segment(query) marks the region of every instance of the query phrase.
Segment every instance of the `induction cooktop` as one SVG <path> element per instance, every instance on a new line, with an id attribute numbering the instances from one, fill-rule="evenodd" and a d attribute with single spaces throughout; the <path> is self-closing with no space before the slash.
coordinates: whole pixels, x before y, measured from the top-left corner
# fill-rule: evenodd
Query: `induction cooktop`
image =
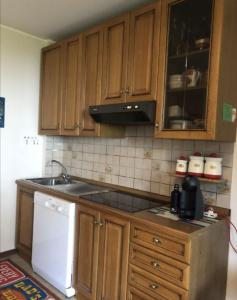
<path id="1" fill-rule="evenodd" d="M 163 205 L 164 204 L 143 198 L 128 194 L 120 192 L 112 191 L 108 191 L 110 192 L 105 192 L 93 194 L 85 195 L 83 197 L 84 199 L 105 205 L 131 213 L 140 211 Z"/>

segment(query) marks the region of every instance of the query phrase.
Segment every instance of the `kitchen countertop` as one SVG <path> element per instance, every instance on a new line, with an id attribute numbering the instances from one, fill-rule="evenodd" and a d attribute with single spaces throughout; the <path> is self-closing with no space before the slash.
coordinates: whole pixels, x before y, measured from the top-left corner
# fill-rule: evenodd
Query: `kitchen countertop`
<path id="1" fill-rule="evenodd" d="M 79 205 L 81 204 L 86 205 L 94 209 L 103 210 L 104 213 L 112 213 L 128 219 L 132 221 L 137 221 L 154 227 L 154 230 L 158 224 L 159 226 L 159 230 L 165 233 L 167 232 L 167 227 L 174 233 L 178 236 L 185 238 L 198 234 L 205 230 L 209 227 L 226 221 L 223 220 L 207 227 L 202 227 L 195 225 L 182 221 L 177 221 L 160 216 L 155 215 L 147 210 L 136 212 L 131 213 L 127 212 L 101 204 L 84 199 L 83 196 L 74 195 L 63 191 L 63 188 L 59 189 L 55 189 L 54 187 L 39 185 L 41 184 L 34 183 L 29 180 L 25 179 L 21 179 L 16 181 L 17 184 L 22 187 L 39 191 L 69 201 L 73 202 Z M 72 177 L 73 180 L 81 181 L 86 183 L 95 184 L 101 187 L 105 187 L 107 190 L 120 191 L 124 192 L 155 201 L 159 201 L 158 207 L 162 201 L 165 206 L 169 206 L 169 198 L 167 197 L 130 189 L 118 186 L 102 183 L 96 181 L 84 179 L 82 178 Z M 228 210 L 219 208 L 222 214 L 228 215 Z"/>

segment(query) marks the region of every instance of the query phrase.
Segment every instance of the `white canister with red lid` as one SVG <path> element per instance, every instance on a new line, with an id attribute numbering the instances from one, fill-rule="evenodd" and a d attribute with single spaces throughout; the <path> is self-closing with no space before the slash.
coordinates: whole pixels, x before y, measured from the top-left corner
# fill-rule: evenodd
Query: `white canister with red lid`
<path id="1" fill-rule="evenodd" d="M 182 156 L 177 159 L 176 168 L 176 174 L 179 175 L 185 175 L 187 174 L 188 160 L 184 157 Z"/>
<path id="2" fill-rule="evenodd" d="M 219 157 L 213 156 L 215 155 L 211 155 L 207 157 L 205 157 L 205 164 L 204 173 L 204 177 L 210 179 L 221 179 L 222 175 L 222 161 L 223 159 Z"/>
<path id="3" fill-rule="evenodd" d="M 203 176 L 204 168 L 204 157 L 199 154 L 199 153 L 197 154 L 192 155 L 194 156 L 190 156 L 189 166 L 188 169 L 188 174 L 191 175 L 201 177 Z"/>

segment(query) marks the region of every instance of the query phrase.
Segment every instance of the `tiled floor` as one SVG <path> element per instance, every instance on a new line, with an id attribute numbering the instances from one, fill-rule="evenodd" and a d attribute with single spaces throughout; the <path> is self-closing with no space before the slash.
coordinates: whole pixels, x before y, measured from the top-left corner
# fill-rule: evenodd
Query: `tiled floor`
<path id="1" fill-rule="evenodd" d="M 8 259 L 9 259 L 17 265 L 27 273 L 40 282 L 62 300 L 68 299 L 72 300 L 76 300 L 76 297 L 67 298 L 60 292 L 51 285 L 44 280 L 39 276 L 33 272 L 31 265 L 23 259 L 17 254 L 14 254 L 7 257 L 5 258 Z"/>

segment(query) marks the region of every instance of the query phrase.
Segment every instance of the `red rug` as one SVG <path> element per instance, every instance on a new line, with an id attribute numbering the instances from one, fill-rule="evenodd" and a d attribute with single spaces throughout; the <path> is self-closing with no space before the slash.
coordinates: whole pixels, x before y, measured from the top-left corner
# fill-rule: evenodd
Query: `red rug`
<path id="1" fill-rule="evenodd" d="M 36 280 L 31 277 L 8 260 L 0 261 L 0 300 L 41 300 L 45 299 L 58 300 L 60 299 L 52 293 L 40 283 Z"/>

